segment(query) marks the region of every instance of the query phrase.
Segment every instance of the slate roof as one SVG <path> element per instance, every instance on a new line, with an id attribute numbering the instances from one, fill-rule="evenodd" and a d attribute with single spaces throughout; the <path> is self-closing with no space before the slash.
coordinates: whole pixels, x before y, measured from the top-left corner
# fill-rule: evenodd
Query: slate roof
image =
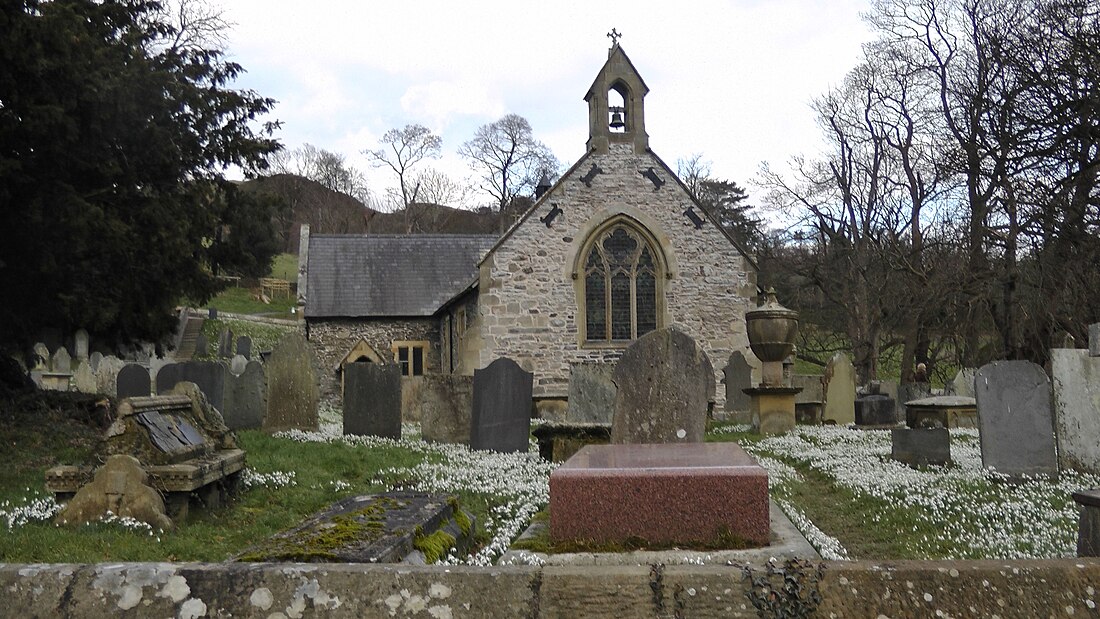
<path id="1" fill-rule="evenodd" d="M 434 315 L 441 307 L 477 279 L 479 262 L 498 237 L 494 235 L 311 235 L 309 240 L 305 316 L 309 318 L 328 317 L 425 317 Z"/>

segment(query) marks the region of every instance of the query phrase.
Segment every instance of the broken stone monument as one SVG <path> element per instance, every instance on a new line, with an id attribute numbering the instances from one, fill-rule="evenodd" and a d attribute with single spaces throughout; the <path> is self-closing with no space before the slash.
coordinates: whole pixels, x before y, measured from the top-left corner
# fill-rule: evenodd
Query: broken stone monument
<path id="1" fill-rule="evenodd" d="M 174 526 L 172 520 L 166 515 L 164 502 L 160 495 L 149 483 L 149 476 L 135 457 L 117 454 L 109 457 L 104 465 L 95 472 L 93 480 L 79 489 L 74 496 L 55 517 L 55 523 L 73 526 L 102 520 L 109 512 L 119 517 L 128 517 L 145 523 L 156 529 L 169 531 Z"/>
<path id="2" fill-rule="evenodd" d="M 697 443 L 703 441 L 708 408 L 708 394 L 714 387 L 714 372 L 706 354 L 691 337 L 673 328 L 664 328 L 645 334 L 629 346 L 615 368 L 614 379 L 617 389 L 611 436 L 612 444 L 635 443 Z"/>

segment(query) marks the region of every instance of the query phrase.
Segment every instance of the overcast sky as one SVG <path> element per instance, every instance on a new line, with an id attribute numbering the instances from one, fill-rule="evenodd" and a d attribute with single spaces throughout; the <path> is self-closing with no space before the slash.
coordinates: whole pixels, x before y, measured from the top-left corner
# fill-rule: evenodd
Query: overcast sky
<path id="1" fill-rule="evenodd" d="M 351 164 L 368 173 L 372 191 L 380 193 L 391 179 L 372 168 L 359 151 L 376 148 L 378 139 L 387 129 L 421 123 L 443 137 L 443 159 L 432 163 L 455 178 L 470 174 L 455 150 L 481 126 L 511 112 L 529 119 L 535 134 L 568 166 L 582 155 L 588 135 L 585 93 L 607 56 L 611 27 L 623 34 L 620 44 L 650 88 L 645 110 L 651 148 L 674 169 L 677 160 L 699 152 L 711 162 L 714 175 L 753 188 L 751 182 L 763 160 L 779 166 L 798 153 L 812 154 L 818 147 L 818 134 L 809 107 L 809 101 L 840 81 L 859 59 L 860 45 L 872 37 L 859 15 L 869 9 L 871 0 L 746 0 L 727 2 L 658 3 L 638 2 L 406 1 L 402 2 L 233 0 L 222 3 L 226 18 L 234 24 L 228 40 L 230 56 L 248 71 L 237 84 L 278 100 L 274 116 L 284 123 L 279 138 L 290 149 L 306 143 L 345 155 Z"/>

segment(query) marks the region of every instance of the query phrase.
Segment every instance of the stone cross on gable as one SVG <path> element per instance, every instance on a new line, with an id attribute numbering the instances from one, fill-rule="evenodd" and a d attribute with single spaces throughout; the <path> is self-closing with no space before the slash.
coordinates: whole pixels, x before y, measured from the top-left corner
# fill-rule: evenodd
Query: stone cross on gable
<path id="1" fill-rule="evenodd" d="M 606 36 L 612 40 L 612 46 L 615 47 L 618 45 L 618 41 L 622 36 L 622 34 L 618 32 L 614 27 Z"/>

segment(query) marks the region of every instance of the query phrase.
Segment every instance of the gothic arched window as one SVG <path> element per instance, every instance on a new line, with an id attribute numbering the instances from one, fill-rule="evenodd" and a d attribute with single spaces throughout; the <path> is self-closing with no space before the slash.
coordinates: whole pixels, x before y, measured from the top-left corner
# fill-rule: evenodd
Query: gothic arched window
<path id="1" fill-rule="evenodd" d="M 589 342 L 627 342 L 656 329 L 660 317 L 659 258 L 653 245 L 636 229 L 620 223 L 600 231 L 589 245 L 583 263 L 585 340 Z"/>

